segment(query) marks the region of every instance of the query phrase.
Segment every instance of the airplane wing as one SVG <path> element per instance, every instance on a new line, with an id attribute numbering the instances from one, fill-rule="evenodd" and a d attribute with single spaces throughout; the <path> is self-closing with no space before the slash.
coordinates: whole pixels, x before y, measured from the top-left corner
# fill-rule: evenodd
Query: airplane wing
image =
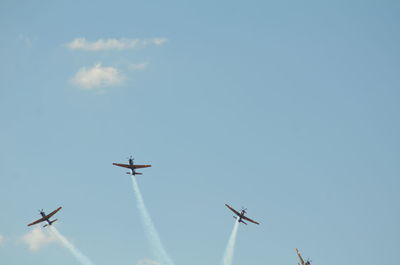
<path id="1" fill-rule="evenodd" d="M 126 168 L 134 168 L 130 165 L 126 164 L 113 163 L 113 165 Z"/>
<path id="2" fill-rule="evenodd" d="M 298 256 L 300 260 L 302 265 L 306 264 L 305 263 L 300 253 L 296 247 L 296 251 Z"/>
<path id="3" fill-rule="evenodd" d="M 47 218 L 43 217 L 39 219 L 27 225 L 27 226 L 31 226 L 37 224 L 46 220 L 46 219 Z"/>
<path id="4" fill-rule="evenodd" d="M 133 167 L 136 169 L 140 168 L 144 168 L 151 167 L 151 165 L 134 165 Z"/>
<path id="5" fill-rule="evenodd" d="M 243 216 L 242 219 L 246 220 L 259 225 L 259 223 L 245 216 Z"/>
<path id="6" fill-rule="evenodd" d="M 227 204 L 224 205 L 227 207 L 233 212 L 237 215 L 240 216 L 240 213 Z"/>
<path id="7" fill-rule="evenodd" d="M 125 164 L 113 163 L 113 165 L 117 166 L 131 169 L 135 169 L 142 168 L 151 167 L 151 165 L 131 165 Z"/>
<path id="8" fill-rule="evenodd" d="M 48 219 L 50 218 L 59 211 L 62 207 L 60 207 L 58 208 L 46 216 L 44 217 Z"/>

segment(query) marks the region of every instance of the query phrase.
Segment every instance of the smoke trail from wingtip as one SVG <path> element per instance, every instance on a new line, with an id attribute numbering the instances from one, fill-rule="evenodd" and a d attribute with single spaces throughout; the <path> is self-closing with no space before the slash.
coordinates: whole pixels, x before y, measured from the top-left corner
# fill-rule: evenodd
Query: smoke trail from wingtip
<path id="1" fill-rule="evenodd" d="M 235 223 L 230 237 L 226 248 L 225 251 L 224 256 L 222 261 L 222 265 L 232 265 L 234 253 L 235 246 L 237 235 L 239 224 L 239 222 L 235 220 Z"/>
<path id="2" fill-rule="evenodd" d="M 67 248 L 80 263 L 84 265 L 94 265 L 91 260 L 90 260 L 83 254 L 57 230 L 54 226 L 49 226 L 50 229 L 62 244 L 63 246 Z"/>
<path id="3" fill-rule="evenodd" d="M 146 236 L 147 236 L 155 255 L 159 260 L 162 265 L 175 265 L 171 259 L 164 248 L 160 238 L 157 232 L 150 216 L 144 203 L 144 201 L 137 182 L 135 176 L 131 175 L 134 192 L 137 200 L 137 206 L 139 209 L 142 219 L 143 224 L 145 228 Z"/>

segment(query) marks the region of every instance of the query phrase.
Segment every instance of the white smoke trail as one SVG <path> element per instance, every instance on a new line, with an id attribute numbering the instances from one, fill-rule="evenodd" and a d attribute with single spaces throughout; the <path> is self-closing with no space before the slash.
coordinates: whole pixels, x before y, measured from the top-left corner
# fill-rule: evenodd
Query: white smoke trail
<path id="1" fill-rule="evenodd" d="M 70 242 L 53 226 L 49 226 L 50 229 L 61 243 L 62 243 L 63 246 L 67 248 L 80 263 L 84 265 L 95 265 Z"/>
<path id="2" fill-rule="evenodd" d="M 141 214 L 143 225 L 144 225 L 146 234 L 154 251 L 154 255 L 158 258 L 160 263 L 163 265 L 175 265 L 171 259 L 168 255 L 164 248 L 159 236 L 157 232 L 150 216 L 147 210 L 141 193 L 137 182 L 135 176 L 131 175 L 134 192 L 136 196 L 137 202 L 137 206 Z"/>
<path id="3" fill-rule="evenodd" d="M 224 265 L 232 265 L 233 258 L 234 254 L 234 250 L 236 241 L 239 224 L 239 222 L 235 220 L 235 223 L 230 237 L 226 248 L 225 251 L 222 263 Z"/>

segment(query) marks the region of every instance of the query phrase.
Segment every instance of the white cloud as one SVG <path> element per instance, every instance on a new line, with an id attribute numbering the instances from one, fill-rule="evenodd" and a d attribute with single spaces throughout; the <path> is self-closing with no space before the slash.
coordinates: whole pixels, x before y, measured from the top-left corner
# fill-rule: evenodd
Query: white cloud
<path id="1" fill-rule="evenodd" d="M 138 261 L 138 265 L 160 265 L 160 262 L 154 261 L 156 260 L 146 259 L 142 259 Z"/>
<path id="2" fill-rule="evenodd" d="M 30 250 L 32 251 L 36 251 L 43 247 L 44 246 L 53 243 L 57 243 L 58 241 L 57 237 L 46 229 L 41 229 L 40 227 L 36 227 L 36 228 L 32 230 L 22 237 L 22 241 L 26 244 L 27 244 Z"/>
<path id="3" fill-rule="evenodd" d="M 96 41 L 92 42 L 88 41 L 84 38 L 77 38 L 72 41 L 66 44 L 67 47 L 72 50 L 100 51 L 107 50 L 122 50 L 138 48 L 145 47 L 149 45 L 155 45 L 159 46 L 164 44 L 168 40 L 165 38 L 140 39 L 137 38 L 135 39 L 124 39 L 126 38 L 116 39 L 111 38 L 109 39 L 100 39 Z"/>
<path id="4" fill-rule="evenodd" d="M 4 245 L 5 239 L 6 238 L 2 235 L 0 235 L 0 246 Z"/>
<path id="5" fill-rule="evenodd" d="M 149 64 L 148 62 L 144 62 L 142 63 L 130 64 L 129 67 L 130 70 L 134 71 L 139 70 L 143 70 L 147 68 Z"/>
<path id="6" fill-rule="evenodd" d="M 80 87 L 85 90 L 99 91 L 99 88 L 101 88 L 119 85 L 124 82 L 124 78 L 122 74 L 121 74 L 119 70 L 113 67 L 102 67 L 101 64 L 97 64 L 91 68 L 84 67 L 79 70 L 72 79 L 72 81 L 76 86 Z"/>

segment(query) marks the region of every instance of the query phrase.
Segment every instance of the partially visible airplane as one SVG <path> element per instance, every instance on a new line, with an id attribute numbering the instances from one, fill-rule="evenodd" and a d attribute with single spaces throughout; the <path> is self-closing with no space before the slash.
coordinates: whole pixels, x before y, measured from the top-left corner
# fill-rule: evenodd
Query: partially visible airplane
<path id="1" fill-rule="evenodd" d="M 305 261 L 304 260 L 301 255 L 298 249 L 296 247 L 296 251 L 301 263 L 301 265 L 311 265 L 311 263 L 312 261 L 308 259 Z M 300 263 L 297 264 L 300 265 Z"/>
<path id="2" fill-rule="evenodd" d="M 132 172 L 126 172 L 126 174 L 137 175 L 142 175 L 142 173 L 136 172 L 135 169 L 151 167 L 151 165 L 136 165 L 134 164 L 134 160 L 131 155 L 131 157 L 129 159 L 129 164 L 125 164 L 113 163 L 113 165 L 126 168 L 131 169 Z"/>
<path id="3" fill-rule="evenodd" d="M 247 226 L 247 223 L 243 221 L 243 219 L 251 222 L 256 224 L 260 224 L 259 223 L 245 216 L 246 212 L 247 209 L 242 209 L 240 213 L 227 204 L 224 205 L 229 208 L 232 212 L 233 212 L 238 216 L 232 216 L 236 219 L 238 219 L 239 224 L 240 222 L 246 224 Z"/>
<path id="4" fill-rule="evenodd" d="M 39 219 L 27 225 L 29 226 L 34 225 L 45 221 L 49 222 L 42 227 L 45 227 L 49 225 L 51 225 L 59 219 L 56 219 L 52 221 L 50 219 L 53 215 L 57 213 L 62 207 L 60 207 L 58 208 L 49 214 L 47 216 L 45 213 L 43 210 L 43 208 L 40 212 L 42 218 Z"/>

